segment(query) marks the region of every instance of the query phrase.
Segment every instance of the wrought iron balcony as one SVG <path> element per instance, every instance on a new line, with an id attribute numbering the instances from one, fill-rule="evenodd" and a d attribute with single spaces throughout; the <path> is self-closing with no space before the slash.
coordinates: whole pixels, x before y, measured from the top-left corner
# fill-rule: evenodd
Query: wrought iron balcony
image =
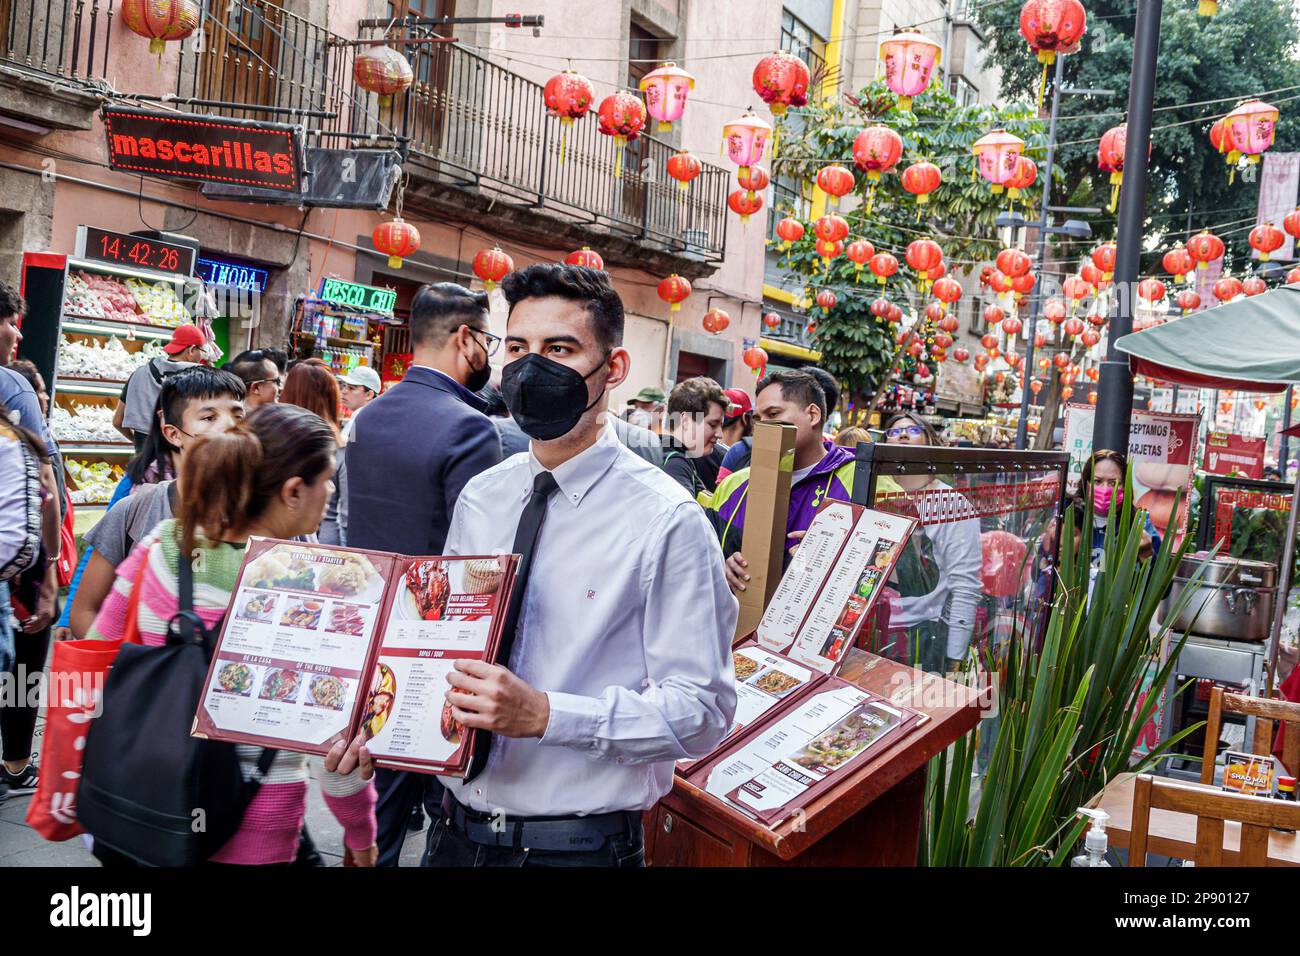
<path id="1" fill-rule="evenodd" d="M 114 17 L 113 0 L 0 0 L 0 66 L 39 78 L 77 81 L 89 84 L 104 78 L 111 48 L 110 31 Z"/>

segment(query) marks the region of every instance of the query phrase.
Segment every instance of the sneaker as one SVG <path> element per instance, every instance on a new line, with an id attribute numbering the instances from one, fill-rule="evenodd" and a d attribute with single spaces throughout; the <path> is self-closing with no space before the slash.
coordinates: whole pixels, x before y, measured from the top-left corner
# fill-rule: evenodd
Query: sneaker
<path id="1" fill-rule="evenodd" d="M 23 770 L 16 774 L 11 773 L 0 764 L 0 787 L 6 787 L 9 794 L 15 796 L 34 793 L 37 788 L 39 777 L 38 769 L 34 763 L 29 762 Z"/>

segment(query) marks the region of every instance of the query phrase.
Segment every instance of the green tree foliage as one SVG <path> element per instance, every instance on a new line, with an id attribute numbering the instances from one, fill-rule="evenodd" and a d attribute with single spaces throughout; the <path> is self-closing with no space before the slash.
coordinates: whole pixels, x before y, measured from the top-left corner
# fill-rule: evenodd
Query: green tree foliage
<path id="1" fill-rule="evenodd" d="M 1147 210 L 1149 242 L 1143 257 L 1144 272 L 1158 273 L 1160 253 L 1185 237 L 1189 207 L 1194 230 L 1220 223 L 1254 219 L 1259 186 L 1239 172 L 1230 185 L 1224 159 L 1208 142 L 1210 124 L 1244 100 L 1277 89 L 1263 98 L 1281 110 L 1273 150 L 1300 149 L 1300 89 L 1285 90 L 1299 83 L 1295 50 L 1300 39 L 1295 6 L 1281 0 L 1222 0 L 1217 17 L 1198 17 L 1196 0 L 1164 0 L 1161 24 Z M 1109 175 L 1097 169 L 1097 144 L 1104 131 L 1125 121 L 1136 11 L 1134 0 L 1085 0 L 1089 23 L 1079 52 L 1065 58 L 1065 82 L 1076 87 L 1114 90 L 1110 97 L 1071 96 L 1063 98 L 1057 162 L 1064 170 L 1064 187 L 1057 196 L 1059 204 L 1104 206 L 1109 198 Z M 988 0 L 974 5 L 974 18 L 986 31 L 986 48 L 992 62 L 1001 70 L 1003 95 L 1007 98 L 1036 96 L 1042 68 L 1018 31 L 1019 0 Z M 1248 220 L 1216 230 L 1228 245 L 1227 265 L 1239 271 L 1249 265 Z M 1107 237 L 1113 232 L 1113 219 L 1093 220 L 1094 236 Z M 1079 256 L 1090 246 L 1072 247 Z"/>
<path id="2" fill-rule="evenodd" d="M 827 105 L 810 105 L 783 120 L 774 167 L 777 174 L 811 182 L 822 167 L 836 162 L 853 170 L 852 143 L 867 125 L 888 125 L 903 141 L 903 156 L 893 171 L 882 175 L 868 209 L 867 195 L 871 185 L 866 175 L 857 170 L 855 191 L 835 209 L 851 226 L 847 242 L 862 238 L 899 259 L 899 272 L 888 280 L 884 295 L 907 312 L 920 312 L 926 303 L 905 258 L 906 245 L 921 237 L 933 238 L 942 248 L 949 271 L 967 271 L 994 258 L 999 249 L 993 220 L 1012 205 L 1006 193 L 995 195 L 976 172 L 972 143 L 994 129 L 1003 128 L 1027 141 L 1026 154 L 1042 165 L 1046 151 L 1046 125 L 1027 101 L 1002 108 L 983 105 L 959 107 L 949 94 L 935 86 L 913 100 L 910 113 L 897 109 L 894 96 L 881 80 Z M 831 310 L 812 305 L 807 313 L 816 326 L 814 342 L 823 355 L 822 365 L 837 376 L 857 409 L 863 408 L 900 358 L 895 340 L 896 327 L 871 314 L 870 305 L 882 292 L 869 268 L 857 269 L 844 255 L 831 261 L 829 268 L 816 251 L 811 221 L 803 238 L 787 249 L 781 263 L 804 288 L 809 305 L 819 291 L 830 288 L 838 298 Z M 909 164 L 926 159 L 941 168 L 942 183 L 919 212 L 916 198 L 901 187 L 900 174 Z M 1017 201 L 1018 209 L 1037 209 L 1042 181 L 1041 168 L 1038 182 Z M 793 214 L 794 210 L 777 208 L 777 216 Z"/>

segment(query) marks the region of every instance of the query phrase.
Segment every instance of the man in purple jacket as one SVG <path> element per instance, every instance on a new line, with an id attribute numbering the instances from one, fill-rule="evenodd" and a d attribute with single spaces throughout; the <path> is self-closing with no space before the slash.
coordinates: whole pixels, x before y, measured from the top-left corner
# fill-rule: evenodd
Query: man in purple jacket
<path id="1" fill-rule="evenodd" d="M 755 402 L 755 421 L 789 424 L 796 427 L 795 455 L 786 532 L 791 546 L 806 531 L 822 502 L 829 497 L 847 501 L 851 498 L 855 460 L 855 450 L 834 445 L 823 437 L 822 431 L 827 413 L 825 393 L 815 376 L 803 371 L 782 371 L 769 374 L 759 384 Z M 727 476 L 719 485 L 712 501 L 726 562 L 728 581 L 734 591 L 744 591 L 749 578 L 746 559 L 740 551 L 745 515 L 745 502 L 748 490 L 749 468 L 744 468 Z"/>

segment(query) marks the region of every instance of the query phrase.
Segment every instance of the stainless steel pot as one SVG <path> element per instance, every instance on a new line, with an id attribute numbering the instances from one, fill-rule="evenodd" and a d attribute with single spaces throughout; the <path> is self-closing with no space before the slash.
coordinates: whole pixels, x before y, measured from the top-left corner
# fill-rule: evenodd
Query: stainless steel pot
<path id="1" fill-rule="evenodd" d="M 1253 642 L 1268 640 L 1276 600 L 1277 567 L 1270 563 L 1219 556 L 1210 561 L 1183 610 L 1170 621 L 1169 615 L 1198 567 L 1205 561 L 1205 555 L 1189 555 L 1182 560 L 1163 608 L 1162 620 L 1174 630 L 1208 637 Z"/>

